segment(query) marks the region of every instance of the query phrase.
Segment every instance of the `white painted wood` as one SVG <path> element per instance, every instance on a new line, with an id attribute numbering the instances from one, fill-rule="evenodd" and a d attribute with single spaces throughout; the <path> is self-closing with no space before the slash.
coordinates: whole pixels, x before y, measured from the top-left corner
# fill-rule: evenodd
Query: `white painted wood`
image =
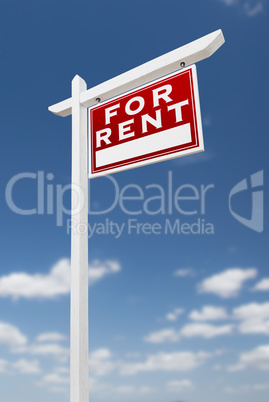
<path id="1" fill-rule="evenodd" d="M 70 402 L 89 402 L 89 384 L 88 361 L 88 231 L 86 228 L 82 234 L 73 229 L 71 235 L 71 300 L 70 323 Z M 80 93 L 87 90 L 87 85 L 83 79 L 76 75 L 72 82 L 72 213 L 73 227 L 78 230 L 78 225 L 87 228 L 88 218 L 88 188 L 87 165 L 87 109 L 80 104 Z"/>
<path id="2" fill-rule="evenodd" d="M 80 102 L 83 106 L 88 107 L 95 105 L 97 103 L 96 99 L 99 98 L 104 101 L 121 94 L 126 91 L 130 90 L 165 75 L 176 71 L 182 68 L 181 63 L 185 63 L 185 67 L 211 56 L 225 41 L 221 30 L 218 30 L 188 44 L 137 67 L 90 89 L 81 93 L 80 98 Z M 48 107 L 51 112 L 62 117 L 70 115 L 72 111 L 72 98 Z"/>
<path id="3" fill-rule="evenodd" d="M 53 113 L 62 117 L 65 117 L 72 114 L 72 98 L 71 98 L 66 99 L 66 100 L 49 107 L 49 111 L 53 112 Z M 53 107 L 53 111 L 52 109 Z"/>
<path id="4" fill-rule="evenodd" d="M 187 124 L 156 133 L 152 136 L 148 136 L 133 140 L 131 143 L 125 143 L 104 149 L 96 152 L 96 166 L 101 167 L 108 164 L 133 158 L 144 155 L 148 153 L 155 152 L 191 142 L 191 130 L 190 125 L 188 122 Z M 106 174 L 110 174 L 107 171 Z"/>

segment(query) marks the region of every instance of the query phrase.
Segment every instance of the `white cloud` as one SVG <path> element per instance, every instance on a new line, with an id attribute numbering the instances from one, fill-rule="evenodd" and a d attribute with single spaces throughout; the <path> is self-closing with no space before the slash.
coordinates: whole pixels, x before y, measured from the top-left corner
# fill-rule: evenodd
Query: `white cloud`
<path id="1" fill-rule="evenodd" d="M 243 10 L 248 17 L 253 17 L 260 13 L 264 10 L 264 1 L 260 0 L 220 0 L 227 6 L 236 6 Z"/>
<path id="2" fill-rule="evenodd" d="M 105 347 L 91 352 L 89 358 L 90 375 L 91 380 L 90 381 L 96 384 L 91 386 L 99 391 L 107 390 L 117 393 L 116 386 L 111 387 L 107 384 L 104 386 L 99 387 L 100 383 L 96 377 L 102 377 L 111 374 L 112 372 L 116 372 L 123 376 L 134 375 L 141 372 L 165 371 L 178 372 L 190 371 L 204 364 L 207 360 L 216 355 L 202 351 L 195 353 L 187 351 L 179 351 L 172 353 L 166 353 L 162 352 L 147 356 L 144 361 L 143 359 L 133 361 L 119 360 L 115 359 L 111 351 Z M 41 385 L 47 383 L 64 384 L 65 382 L 67 372 L 64 367 L 61 367 L 65 370 L 59 370 L 59 366 L 51 373 L 43 378 Z M 154 391 L 153 389 L 145 385 L 145 386 L 136 387 L 134 391 L 139 394 L 146 394 Z"/>
<path id="3" fill-rule="evenodd" d="M 223 366 L 222 368 L 222 365 L 218 364 L 216 364 L 213 366 L 213 370 L 218 371 L 222 370 Z"/>
<path id="4" fill-rule="evenodd" d="M 264 9 L 263 3 L 260 1 L 259 1 L 255 4 L 252 6 L 248 1 L 244 3 L 244 10 L 247 15 L 247 16 L 251 17 L 256 16 L 256 15 L 261 13 Z"/>
<path id="5" fill-rule="evenodd" d="M 225 308 L 212 306 L 203 306 L 202 310 L 200 312 L 196 310 L 194 310 L 190 313 L 189 317 L 191 320 L 200 321 L 207 321 L 224 320 L 228 318 L 228 316 Z"/>
<path id="6" fill-rule="evenodd" d="M 253 291 L 269 291 L 269 278 L 265 278 L 263 279 L 254 286 Z"/>
<path id="7" fill-rule="evenodd" d="M 269 302 L 261 304 L 257 303 L 252 303 L 244 305 L 238 307 L 233 310 L 233 314 L 234 318 L 241 320 L 251 319 L 252 318 L 259 318 L 263 319 L 265 318 L 269 318 Z"/>
<path id="8" fill-rule="evenodd" d="M 141 372 L 168 371 L 190 371 L 200 366 L 206 362 L 212 355 L 203 351 L 196 353 L 185 351 L 179 352 L 167 353 L 161 352 L 154 355 L 149 355 L 145 361 L 141 362 L 134 363 L 122 364 L 120 368 L 120 374 L 125 375 L 134 375 Z"/>
<path id="9" fill-rule="evenodd" d="M 59 367 L 55 367 L 55 372 L 64 374 L 68 374 L 70 371 L 70 370 L 69 366 L 57 366 Z"/>
<path id="10" fill-rule="evenodd" d="M 91 392 L 92 393 L 100 393 L 104 391 L 109 391 L 107 390 L 111 387 L 109 385 L 105 383 L 101 383 L 98 379 L 92 377 L 91 376 L 89 380 L 89 384 Z"/>
<path id="11" fill-rule="evenodd" d="M 69 387 L 70 381 L 69 370 L 65 367 L 55 367 L 54 370 L 50 371 L 49 374 L 44 375 L 40 381 L 36 383 L 37 386 L 46 387 L 51 392 L 56 393 L 60 393 L 69 394 Z"/>
<path id="12" fill-rule="evenodd" d="M 216 274 L 204 280 L 198 285 L 198 289 L 199 293 L 212 293 L 217 295 L 223 298 L 229 298 L 237 296 L 243 286 L 244 282 L 257 276 L 257 270 L 253 268 L 245 269 L 236 268 L 232 268 L 224 271 L 218 274 Z"/>
<path id="13" fill-rule="evenodd" d="M 180 330 L 180 335 L 188 338 L 195 337 L 202 337 L 207 339 L 216 337 L 218 336 L 231 334 L 233 330 L 233 326 L 231 325 L 215 326 L 210 324 L 202 323 L 195 323 L 191 324 L 188 324 Z"/>
<path id="14" fill-rule="evenodd" d="M 236 387 L 227 387 L 223 390 L 226 392 L 232 394 L 244 394 L 249 393 L 255 391 L 262 391 L 269 388 L 269 385 L 267 384 L 256 384 L 252 385 L 240 385 Z"/>
<path id="15" fill-rule="evenodd" d="M 232 387 L 225 387 L 224 391 L 227 393 L 232 394 L 242 394 L 249 393 L 251 391 L 251 387 L 248 385 L 240 385 L 242 386 Z"/>
<path id="16" fill-rule="evenodd" d="M 181 277 L 195 276 L 194 275 L 195 273 L 193 269 L 189 268 L 185 268 L 187 269 L 179 269 L 174 272 L 174 276 Z"/>
<path id="17" fill-rule="evenodd" d="M 154 390 L 150 387 L 146 386 L 138 387 L 137 388 L 131 385 L 122 385 L 124 386 L 119 386 L 115 387 L 111 386 L 110 389 L 110 393 L 123 394 L 121 395 L 128 394 L 135 394 L 145 395 L 153 392 Z"/>
<path id="18" fill-rule="evenodd" d="M 225 353 L 225 349 L 217 349 L 215 352 L 215 356 L 221 356 Z"/>
<path id="19" fill-rule="evenodd" d="M 66 388 L 58 386 L 53 386 L 49 388 L 49 391 L 54 393 L 58 393 L 58 394 L 60 393 L 65 394 L 69 396 L 69 388 Z"/>
<path id="20" fill-rule="evenodd" d="M 65 394 L 67 398 L 68 397 L 70 392 L 69 384 L 70 382 L 70 378 L 61 376 L 57 373 L 51 373 L 42 377 L 41 381 L 36 382 L 35 385 L 41 387 L 46 387 L 49 392 L 55 393 L 60 394 L 58 393 Z"/>
<path id="21" fill-rule="evenodd" d="M 11 362 L 3 359 L 0 359 L 0 373 L 2 373 L 6 372 L 10 374 L 18 373 L 25 374 L 38 374 L 42 371 L 40 367 L 39 361 L 35 360 L 29 361 L 31 360 L 21 359 L 15 362 Z"/>
<path id="22" fill-rule="evenodd" d="M 269 302 L 261 304 L 257 303 L 252 303 L 238 307 L 233 310 L 233 318 L 241 321 L 238 327 L 239 332 L 245 334 L 265 334 L 269 335 Z"/>
<path id="23" fill-rule="evenodd" d="M 237 364 L 230 366 L 228 366 L 227 370 L 230 372 L 235 372 L 239 371 L 244 370 L 244 366 L 240 363 L 237 363 Z"/>
<path id="24" fill-rule="evenodd" d="M 119 386 L 114 388 L 114 392 L 120 394 L 133 394 L 135 390 L 136 389 L 132 386 Z"/>
<path id="25" fill-rule="evenodd" d="M 142 395 L 144 395 L 154 392 L 154 389 L 151 387 L 147 386 L 143 386 L 138 388 L 138 393 Z"/>
<path id="26" fill-rule="evenodd" d="M 181 314 L 185 311 L 183 308 L 175 308 L 173 311 L 166 314 L 166 320 L 171 321 L 176 321 Z"/>
<path id="27" fill-rule="evenodd" d="M 267 384 L 257 384 L 252 387 L 256 390 L 261 390 L 268 389 L 269 387 L 269 385 Z"/>
<path id="28" fill-rule="evenodd" d="M 95 360 L 106 360 L 111 358 L 112 356 L 112 354 L 110 350 L 105 348 L 100 348 L 102 349 L 98 349 L 92 352 L 91 351 L 90 357 L 91 359 Z"/>
<path id="29" fill-rule="evenodd" d="M 263 345 L 261 346 L 260 346 L 255 349 L 248 352 L 244 352 L 240 354 L 238 362 L 233 366 L 228 366 L 228 371 L 232 372 L 246 369 L 247 368 L 257 369 L 262 370 L 269 370 L 269 345 Z"/>
<path id="30" fill-rule="evenodd" d="M 137 387 L 130 385 L 126 384 L 122 385 L 109 384 L 104 382 L 100 382 L 97 378 L 91 376 L 89 379 L 90 391 L 95 394 L 104 395 L 107 397 L 111 398 L 112 395 L 123 395 L 136 394 L 137 396 L 142 395 L 147 395 L 155 391 L 154 389 L 146 385 Z M 38 386 L 47 386 L 50 391 L 54 392 L 58 392 L 67 393 L 70 380 L 69 376 L 61 375 L 61 374 L 68 374 L 64 371 L 58 369 L 60 368 L 56 368 L 49 374 L 43 376 L 42 380 L 37 383 Z M 111 358 L 112 356 L 111 352 L 107 349 L 99 349 L 93 352 L 92 352 L 91 356 L 102 361 L 104 361 Z"/>
<path id="31" fill-rule="evenodd" d="M 107 383 L 103 383 L 99 381 L 100 380 L 92 377 L 90 379 L 90 387 L 91 393 L 100 394 L 98 395 L 102 394 L 106 396 L 106 399 L 111 399 L 112 394 L 116 394 L 116 396 L 121 395 L 136 394 L 137 396 L 146 395 L 150 394 L 150 393 L 154 392 L 154 389 L 148 386 L 142 386 L 136 387 L 132 385 L 112 385 Z"/>
<path id="32" fill-rule="evenodd" d="M 221 0 L 224 4 L 228 6 L 232 5 L 237 4 L 239 0 Z"/>
<path id="33" fill-rule="evenodd" d="M 112 358 L 112 354 L 110 350 L 105 348 L 101 348 L 94 351 L 90 353 L 89 362 L 90 372 L 98 376 L 104 376 L 110 373 L 115 370 L 118 366 L 118 362 L 113 361 Z"/>
<path id="34" fill-rule="evenodd" d="M 61 259 L 53 266 L 48 274 L 30 274 L 23 272 L 12 273 L 8 275 L 0 277 L 0 297 L 11 297 L 15 300 L 21 297 L 24 298 L 31 299 L 35 298 L 40 299 L 44 298 L 51 299 L 59 296 L 68 294 L 70 291 L 70 259 Z M 96 260 L 89 268 L 89 285 L 93 284 L 110 274 L 118 273 L 121 269 L 118 262 L 108 260 L 103 262 Z"/>
<path id="35" fill-rule="evenodd" d="M 178 342 L 181 338 L 186 337 L 184 338 L 201 337 L 207 339 L 213 338 L 219 336 L 232 334 L 234 326 L 230 325 L 216 326 L 211 324 L 205 323 L 191 323 L 184 326 L 184 327 L 177 331 L 172 328 L 169 328 L 154 332 L 151 333 L 145 337 L 144 336 L 144 341 L 150 343 L 155 343 L 174 342 Z"/>
<path id="36" fill-rule="evenodd" d="M 27 340 L 26 336 L 21 333 L 19 329 L 12 325 L 8 323 L 2 322 L 0 322 L 0 343 L 9 345 L 10 346 L 18 346 L 27 344 Z"/>
<path id="37" fill-rule="evenodd" d="M 0 373 L 4 373 L 6 371 L 8 364 L 8 362 L 6 360 L 2 359 L 0 359 Z"/>
<path id="38" fill-rule="evenodd" d="M 23 346 L 20 346 L 12 348 L 12 352 L 14 353 L 21 354 L 27 354 L 43 356 L 51 356 L 62 362 L 64 362 L 68 359 L 69 353 L 69 348 L 65 348 L 60 345 L 54 343 L 50 343 L 48 344 L 35 344 Z"/>
<path id="39" fill-rule="evenodd" d="M 12 364 L 12 368 L 13 368 L 21 373 L 26 374 L 39 374 L 41 371 L 39 363 L 40 362 L 36 360 L 30 361 L 25 359 L 21 359 L 16 362 Z"/>
<path id="40" fill-rule="evenodd" d="M 103 278 L 108 275 L 118 273 L 121 271 L 121 267 L 119 263 L 117 261 L 109 260 L 102 262 L 98 260 L 95 260 L 91 266 L 89 266 L 89 284 L 91 285 L 95 283 Z"/>
<path id="41" fill-rule="evenodd" d="M 52 342 L 63 341 L 67 339 L 67 337 L 66 336 L 56 332 L 46 332 L 48 333 L 43 333 L 38 335 L 36 339 L 37 342 L 45 342 L 54 341 Z"/>
<path id="42" fill-rule="evenodd" d="M 147 334 L 144 338 L 145 342 L 158 344 L 165 343 L 177 342 L 184 338 L 200 337 L 207 339 L 231 334 L 236 330 L 242 334 L 260 334 L 269 335 L 269 302 L 260 304 L 253 302 L 233 309 L 231 314 L 229 316 L 225 308 L 212 306 L 203 306 L 200 311 L 194 310 L 189 314 L 189 318 L 195 321 L 188 323 L 179 329 L 171 328 L 166 328 Z M 216 325 L 205 321 L 227 320 L 231 321 L 224 325 Z"/>
<path id="43" fill-rule="evenodd" d="M 127 394 L 125 395 L 132 394 L 132 395 L 135 394 L 146 395 L 153 392 L 154 390 L 150 387 L 146 386 L 138 387 L 137 388 L 131 385 L 122 385 L 124 386 L 120 386 L 112 387 L 114 386 L 109 387 L 109 391 L 110 393 L 123 394 L 121 395 Z"/>
<path id="44" fill-rule="evenodd" d="M 45 375 L 42 380 L 42 383 L 49 384 L 69 384 L 70 380 L 69 377 L 65 377 L 61 376 L 57 373 L 53 373 L 51 374 Z"/>
<path id="45" fill-rule="evenodd" d="M 171 342 L 175 342 L 179 341 L 180 337 L 180 334 L 173 329 L 172 328 L 168 328 L 155 332 L 151 333 L 144 338 L 144 341 L 151 343 L 156 343 Z"/>
<path id="46" fill-rule="evenodd" d="M 20 273 L 10 273 L 12 274 L 0 278 L 0 296 L 5 297 L 9 296 L 15 299 L 22 297 L 30 299 L 33 298 L 51 298 L 68 293 L 70 288 L 70 265 L 68 259 L 62 259 L 53 266 L 49 274 L 30 274 L 22 272 Z"/>
<path id="47" fill-rule="evenodd" d="M 179 393 L 186 390 L 190 389 L 193 385 L 191 381 L 186 379 L 182 380 L 179 380 L 171 381 L 167 383 L 166 384 L 167 391 L 171 393 Z"/>

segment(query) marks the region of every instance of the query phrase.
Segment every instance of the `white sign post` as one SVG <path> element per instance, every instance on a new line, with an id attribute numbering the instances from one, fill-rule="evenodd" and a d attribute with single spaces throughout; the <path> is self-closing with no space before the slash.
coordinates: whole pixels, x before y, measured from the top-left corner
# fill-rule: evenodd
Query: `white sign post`
<path id="1" fill-rule="evenodd" d="M 89 398 L 88 351 L 88 232 L 77 233 L 73 230 L 71 238 L 71 294 L 70 309 L 71 309 L 70 322 L 70 401 L 86 402 Z M 87 109 L 80 104 L 80 94 L 84 92 L 87 88 L 86 82 L 77 75 L 72 82 L 72 98 L 73 102 L 72 109 L 72 200 L 71 204 L 73 224 L 77 227 L 88 227 L 88 204 L 87 147 Z"/>
<path id="2" fill-rule="evenodd" d="M 73 227 L 88 225 L 88 157 L 87 134 L 87 108 L 107 100 L 171 73 L 211 56 L 224 42 L 224 38 L 221 29 L 210 34 L 153 60 L 88 90 L 84 80 L 76 75 L 72 82 L 72 97 L 49 107 L 49 111 L 57 115 L 64 117 L 72 114 L 72 219 L 74 223 Z M 73 230 L 71 234 L 71 301 L 70 324 L 70 402 L 89 402 L 88 346 L 88 233 L 79 233 Z"/>

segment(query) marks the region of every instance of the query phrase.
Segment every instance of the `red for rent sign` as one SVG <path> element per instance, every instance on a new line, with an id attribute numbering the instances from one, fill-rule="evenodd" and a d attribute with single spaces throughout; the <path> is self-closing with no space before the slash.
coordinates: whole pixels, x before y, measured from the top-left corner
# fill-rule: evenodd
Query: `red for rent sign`
<path id="1" fill-rule="evenodd" d="M 93 107 L 89 109 L 89 176 L 94 177 L 132 168 L 205 150 L 204 149 L 196 69 L 195 65 L 165 77 Z"/>

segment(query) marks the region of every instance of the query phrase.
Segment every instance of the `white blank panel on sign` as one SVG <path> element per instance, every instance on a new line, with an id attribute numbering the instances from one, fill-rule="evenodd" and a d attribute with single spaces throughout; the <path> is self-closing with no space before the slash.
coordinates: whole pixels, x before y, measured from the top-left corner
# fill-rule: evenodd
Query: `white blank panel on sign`
<path id="1" fill-rule="evenodd" d="M 143 138 L 140 138 L 132 141 L 132 146 L 128 143 L 124 143 L 116 146 L 101 150 L 96 152 L 96 165 L 99 167 L 119 161 L 123 161 L 125 160 L 155 152 L 191 142 L 191 134 L 190 125 L 188 122 L 187 124 L 157 133 L 151 136 L 147 136 Z"/>

